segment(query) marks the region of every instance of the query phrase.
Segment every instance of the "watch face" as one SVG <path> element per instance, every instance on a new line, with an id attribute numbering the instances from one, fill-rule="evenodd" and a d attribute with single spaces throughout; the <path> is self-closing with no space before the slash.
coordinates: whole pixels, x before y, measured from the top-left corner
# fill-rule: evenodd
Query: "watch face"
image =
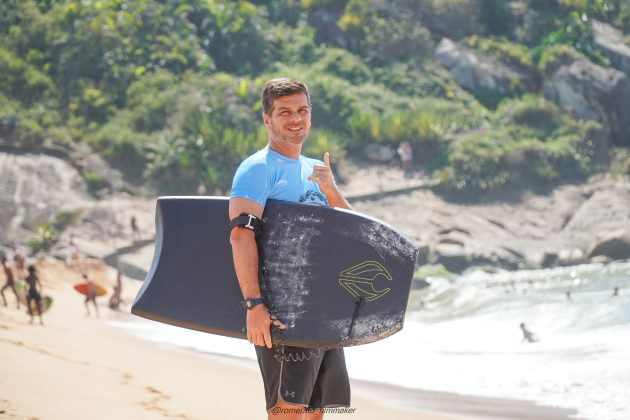
<path id="1" fill-rule="evenodd" d="M 252 309 L 252 302 L 250 300 L 246 300 L 248 301 L 245 301 L 245 304 L 246 308 L 250 309 L 251 307 Z"/>

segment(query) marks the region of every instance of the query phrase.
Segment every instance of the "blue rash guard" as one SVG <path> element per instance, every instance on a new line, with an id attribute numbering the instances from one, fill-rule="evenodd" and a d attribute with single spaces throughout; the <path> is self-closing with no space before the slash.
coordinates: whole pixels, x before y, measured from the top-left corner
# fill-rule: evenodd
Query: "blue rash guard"
<path id="1" fill-rule="evenodd" d="M 267 147 L 250 156 L 241 163 L 234 177 L 230 196 L 250 199 L 264 208 L 268 199 L 274 199 L 316 205 L 329 205 L 327 198 L 321 192 L 318 185 L 307 178 L 312 174 L 314 165 L 323 165 L 323 162 L 300 155 L 298 159 L 291 159 L 272 150 Z"/>

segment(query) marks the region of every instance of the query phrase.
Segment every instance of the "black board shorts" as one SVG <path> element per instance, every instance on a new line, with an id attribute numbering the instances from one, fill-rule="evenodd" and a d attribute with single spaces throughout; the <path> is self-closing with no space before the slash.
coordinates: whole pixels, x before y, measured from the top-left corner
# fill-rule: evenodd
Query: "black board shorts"
<path id="1" fill-rule="evenodd" d="M 302 406 L 312 409 L 330 407 L 350 407 L 350 384 L 345 362 L 343 348 L 324 349 L 281 346 L 274 346 L 270 349 L 262 346 L 255 346 L 258 360 L 264 384 L 267 412 L 279 402 L 279 398 L 287 403 Z"/>
<path id="2" fill-rule="evenodd" d="M 29 289 L 27 297 L 30 300 L 35 300 L 38 304 L 41 300 L 41 296 L 37 290 L 33 289 Z"/>

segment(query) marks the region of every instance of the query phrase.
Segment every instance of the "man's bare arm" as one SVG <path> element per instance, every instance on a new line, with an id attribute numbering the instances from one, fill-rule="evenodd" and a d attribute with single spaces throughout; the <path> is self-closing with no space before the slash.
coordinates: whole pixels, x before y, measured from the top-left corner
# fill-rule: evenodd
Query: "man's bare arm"
<path id="1" fill-rule="evenodd" d="M 237 227 L 231 230 L 230 241 L 232 248 L 234 266 L 240 288 L 244 298 L 256 298 L 261 297 L 258 275 L 259 256 L 254 232 L 249 229 Z M 247 311 L 246 327 L 248 340 L 254 344 L 271 348 L 272 344 L 270 332 L 271 319 L 267 308 L 263 305 L 258 305 L 253 309 Z M 231 221 L 242 213 L 250 214 L 262 219 L 263 208 L 255 202 L 248 199 L 235 197 L 230 199 L 229 210 L 229 217 Z M 285 327 L 278 321 L 274 321 L 275 325 L 281 328 Z"/>

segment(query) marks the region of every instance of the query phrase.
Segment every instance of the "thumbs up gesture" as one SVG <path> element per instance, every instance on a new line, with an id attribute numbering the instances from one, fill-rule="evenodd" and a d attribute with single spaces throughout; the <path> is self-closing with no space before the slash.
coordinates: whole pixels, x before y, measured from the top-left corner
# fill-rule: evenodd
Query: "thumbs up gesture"
<path id="1" fill-rule="evenodd" d="M 325 152 L 323 159 L 324 165 L 314 165 L 312 174 L 307 178 L 316 183 L 319 187 L 322 193 L 327 196 L 332 193 L 336 191 L 336 185 L 333 174 L 330 167 L 330 156 L 328 152 Z"/>

